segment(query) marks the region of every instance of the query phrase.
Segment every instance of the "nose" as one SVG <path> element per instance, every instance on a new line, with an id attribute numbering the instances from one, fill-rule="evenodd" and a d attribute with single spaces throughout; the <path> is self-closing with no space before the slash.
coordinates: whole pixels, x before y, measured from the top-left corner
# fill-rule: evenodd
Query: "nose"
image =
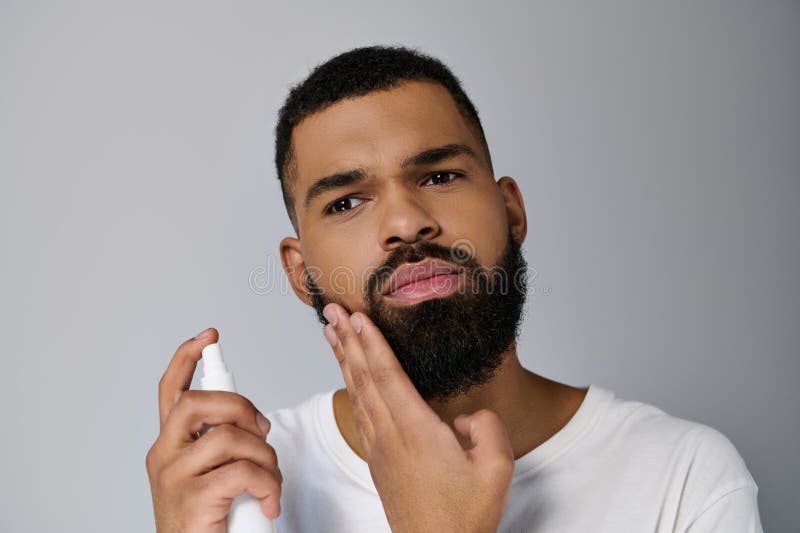
<path id="1" fill-rule="evenodd" d="M 379 230 L 379 237 L 382 247 L 387 251 L 403 245 L 403 243 L 410 244 L 422 239 L 432 239 L 439 235 L 440 228 L 433 215 L 427 207 L 416 198 L 411 192 L 398 188 L 385 200 Z"/>

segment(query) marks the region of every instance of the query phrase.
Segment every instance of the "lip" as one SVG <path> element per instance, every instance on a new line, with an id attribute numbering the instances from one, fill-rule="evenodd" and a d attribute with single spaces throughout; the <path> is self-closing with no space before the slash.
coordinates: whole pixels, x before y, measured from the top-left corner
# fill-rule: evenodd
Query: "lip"
<path id="1" fill-rule="evenodd" d="M 396 291 L 384 296 L 396 304 L 410 305 L 433 298 L 442 298 L 450 295 L 458 289 L 461 275 L 457 273 L 451 273 L 447 274 L 439 274 L 403 285 Z"/>
<path id="2" fill-rule="evenodd" d="M 385 296 L 397 291 L 404 286 L 414 282 L 418 282 L 439 275 L 460 273 L 458 268 L 450 263 L 435 259 L 428 259 L 415 263 L 408 263 L 401 266 L 394 272 L 385 285 L 383 292 Z"/>

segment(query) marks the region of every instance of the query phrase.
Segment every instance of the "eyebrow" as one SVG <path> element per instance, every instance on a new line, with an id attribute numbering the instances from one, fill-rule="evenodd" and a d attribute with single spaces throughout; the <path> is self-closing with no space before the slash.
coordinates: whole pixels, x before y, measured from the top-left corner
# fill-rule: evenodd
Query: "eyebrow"
<path id="1" fill-rule="evenodd" d="M 319 179 L 310 186 L 306 193 L 304 201 L 304 208 L 308 209 L 313 201 L 319 197 L 333 190 L 339 189 L 350 185 L 366 181 L 368 176 L 367 172 L 363 167 L 351 170 L 337 173 Z M 403 160 L 400 166 L 403 170 L 409 167 L 435 164 L 461 155 L 466 155 L 478 161 L 478 157 L 474 150 L 465 144 L 448 144 L 438 147 L 427 149 Z"/>

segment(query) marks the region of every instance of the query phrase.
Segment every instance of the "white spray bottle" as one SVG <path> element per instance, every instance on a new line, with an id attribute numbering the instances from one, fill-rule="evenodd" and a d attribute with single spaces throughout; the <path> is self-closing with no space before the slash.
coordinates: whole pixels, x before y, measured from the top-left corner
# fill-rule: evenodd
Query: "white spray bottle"
<path id="1" fill-rule="evenodd" d="M 261 510 L 259 501 L 246 491 L 233 500 L 228 516 L 227 525 L 227 533 L 277 533 L 274 522 L 265 516 Z M 232 392 L 236 392 L 233 376 L 228 370 L 224 361 L 219 343 L 215 343 L 205 346 L 202 351 L 203 367 L 203 376 L 201 380 L 201 386 L 203 390 L 218 390 Z"/>

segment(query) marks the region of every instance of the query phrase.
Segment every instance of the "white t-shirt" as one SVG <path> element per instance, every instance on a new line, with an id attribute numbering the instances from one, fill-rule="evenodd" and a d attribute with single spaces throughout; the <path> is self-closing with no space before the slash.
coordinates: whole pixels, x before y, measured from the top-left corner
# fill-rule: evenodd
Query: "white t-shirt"
<path id="1" fill-rule="evenodd" d="M 649 404 L 617 398 L 613 392 L 591 385 L 582 404 L 567 424 L 547 441 L 517 460 L 507 505 L 499 531 L 506 533 L 517 532 L 710 532 L 741 533 L 762 532 L 757 503 L 757 486 L 739 453 L 726 436 L 709 426 L 674 417 Z M 267 415 L 273 425 L 267 440 L 275 449 L 284 478 L 281 498 L 282 513 L 276 523 L 279 533 L 375 533 L 391 531 L 366 463 L 347 445 L 334 419 L 333 390 L 316 395 L 294 408 L 277 410 Z"/>

